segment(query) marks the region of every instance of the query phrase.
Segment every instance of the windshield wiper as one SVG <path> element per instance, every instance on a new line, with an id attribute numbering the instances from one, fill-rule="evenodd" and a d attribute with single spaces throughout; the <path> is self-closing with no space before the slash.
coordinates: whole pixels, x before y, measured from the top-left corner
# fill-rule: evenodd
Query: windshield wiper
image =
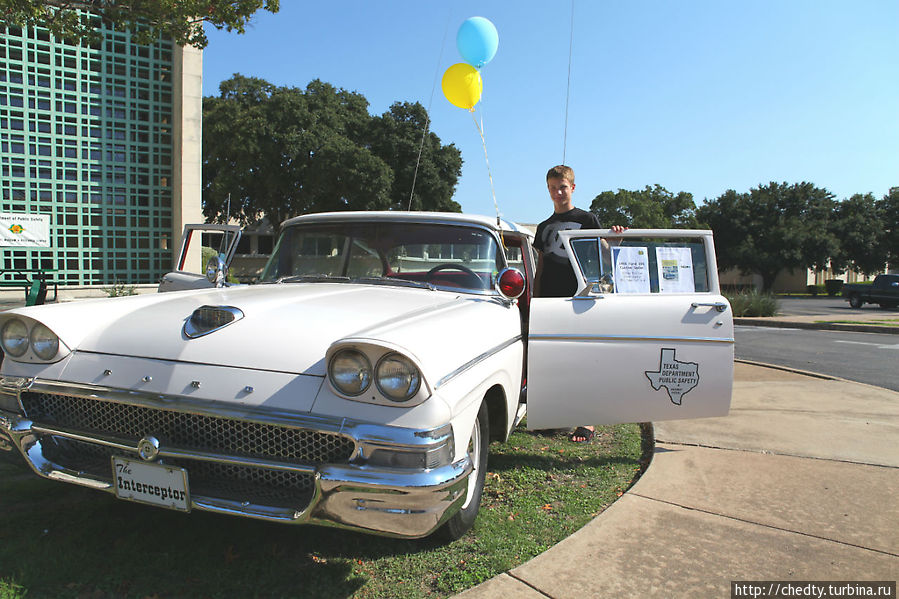
<path id="1" fill-rule="evenodd" d="M 381 276 L 383 277 L 363 277 L 355 278 L 350 282 L 357 283 L 383 285 L 388 285 L 403 286 L 430 289 L 431 290 L 436 290 L 436 288 L 433 284 L 425 282 L 391 277 Z"/>
<path id="2" fill-rule="evenodd" d="M 281 277 L 274 282 L 276 283 L 312 282 L 348 282 L 350 281 L 349 277 L 318 274 L 309 274 L 305 275 L 297 275 Z"/>

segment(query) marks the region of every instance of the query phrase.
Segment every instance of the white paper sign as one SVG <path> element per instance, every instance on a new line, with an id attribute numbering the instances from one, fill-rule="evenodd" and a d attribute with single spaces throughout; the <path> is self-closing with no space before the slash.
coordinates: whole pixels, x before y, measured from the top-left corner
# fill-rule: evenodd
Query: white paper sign
<path id="1" fill-rule="evenodd" d="M 50 247 L 50 215 L 3 213 L 0 217 L 0 246 L 7 247 Z"/>
<path id="2" fill-rule="evenodd" d="M 626 246 L 612 248 L 613 275 L 616 293 L 650 293 L 650 283 L 648 259 L 648 251 L 646 247 L 637 247 Z"/>
<path id="3" fill-rule="evenodd" d="M 695 292 L 694 274 L 691 249 L 680 247 L 657 247 L 656 252 L 659 287 L 660 293 L 691 293 Z"/>

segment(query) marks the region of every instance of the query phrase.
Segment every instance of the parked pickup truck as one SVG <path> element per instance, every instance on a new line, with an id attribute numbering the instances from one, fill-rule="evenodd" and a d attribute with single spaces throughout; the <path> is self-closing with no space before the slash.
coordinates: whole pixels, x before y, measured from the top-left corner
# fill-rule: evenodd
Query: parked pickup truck
<path id="1" fill-rule="evenodd" d="M 883 274 L 875 277 L 873 284 L 848 284 L 843 286 L 842 294 L 847 300 L 852 308 L 860 308 L 866 303 L 877 303 L 882 308 L 896 308 L 899 304 L 899 274 Z"/>

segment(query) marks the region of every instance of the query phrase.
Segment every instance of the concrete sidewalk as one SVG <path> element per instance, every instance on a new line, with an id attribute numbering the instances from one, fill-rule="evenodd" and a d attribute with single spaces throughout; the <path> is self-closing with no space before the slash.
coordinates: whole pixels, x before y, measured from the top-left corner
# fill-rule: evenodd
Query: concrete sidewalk
<path id="1" fill-rule="evenodd" d="M 457 596 L 466 599 L 508 598 L 661 597 L 729 597 L 731 580 L 890 580 L 899 578 L 899 415 L 899 393 L 861 384 L 751 364 L 737 363 L 732 405 L 729 417 L 662 423 L 655 427 L 656 448 L 650 468 L 626 494 L 584 528 L 534 559 Z"/>

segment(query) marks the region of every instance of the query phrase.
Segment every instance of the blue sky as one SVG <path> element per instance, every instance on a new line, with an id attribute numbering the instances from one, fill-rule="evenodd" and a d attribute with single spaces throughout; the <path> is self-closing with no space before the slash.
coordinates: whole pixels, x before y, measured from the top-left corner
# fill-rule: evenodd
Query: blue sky
<path id="1" fill-rule="evenodd" d="M 467 213 L 495 214 L 484 151 L 472 115 L 445 100 L 438 81 L 447 67 L 462 60 L 455 45 L 456 30 L 466 18 L 477 15 L 491 19 L 500 34 L 497 56 L 481 70 L 485 90 L 474 115 L 482 123 L 499 212 L 508 220 L 537 223 L 553 212 L 543 178 L 548 167 L 562 162 L 572 9 L 574 16 L 570 93 L 565 161 L 576 171 L 575 204 L 586 209 L 600 191 L 659 184 L 673 192 L 692 192 L 697 205 L 730 189 L 741 191 L 772 181 L 810 181 L 844 199 L 855 193 L 885 194 L 899 179 L 899 1 L 885 0 L 628 1 L 468 1 L 332 0 L 325 2 L 282 0 L 279 14 L 258 13 L 245 35 L 208 30 L 210 44 L 204 52 L 204 95 L 217 95 L 219 83 L 234 73 L 263 78 L 274 84 L 302 87 L 315 78 L 366 96 L 371 114 L 382 114 L 394 101 L 418 101 L 430 108 L 432 132 L 461 150 L 464 163 L 455 198 Z"/>

